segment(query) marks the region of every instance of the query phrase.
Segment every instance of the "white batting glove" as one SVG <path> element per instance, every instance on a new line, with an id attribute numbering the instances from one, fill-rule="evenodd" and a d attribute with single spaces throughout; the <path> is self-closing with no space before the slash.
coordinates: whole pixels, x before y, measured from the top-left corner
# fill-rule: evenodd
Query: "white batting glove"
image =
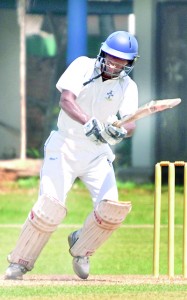
<path id="1" fill-rule="evenodd" d="M 126 129 L 125 129 L 122 127 L 118 128 L 115 126 L 113 126 L 114 123 L 118 121 L 118 119 L 116 115 L 110 115 L 107 119 L 107 121 L 105 125 L 105 131 L 103 132 L 101 132 L 102 137 L 106 140 L 108 144 L 113 145 L 114 145 L 122 141 L 125 137 L 127 133 Z"/>
<path id="2" fill-rule="evenodd" d="M 106 143 L 108 142 L 104 140 L 100 133 L 105 129 L 104 124 L 100 122 L 100 121 L 95 118 L 91 118 L 87 123 L 83 125 L 84 128 L 84 132 L 87 137 L 92 141 L 97 144 Z"/>
<path id="3" fill-rule="evenodd" d="M 122 141 L 125 137 L 127 133 L 127 132 L 123 127 L 119 128 L 114 126 L 111 124 L 106 124 L 106 125 L 102 123 L 98 120 L 94 118 L 91 118 L 84 126 L 84 131 L 86 136 L 92 141 L 97 144 L 106 143 L 111 144 L 109 145 L 114 145 Z"/>
<path id="4" fill-rule="evenodd" d="M 103 131 L 100 132 L 100 133 L 102 137 L 108 144 L 113 145 L 117 144 L 122 141 L 125 137 L 127 133 L 127 131 L 122 127 L 119 128 L 114 126 L 110 124 L 108 124 Z"/>

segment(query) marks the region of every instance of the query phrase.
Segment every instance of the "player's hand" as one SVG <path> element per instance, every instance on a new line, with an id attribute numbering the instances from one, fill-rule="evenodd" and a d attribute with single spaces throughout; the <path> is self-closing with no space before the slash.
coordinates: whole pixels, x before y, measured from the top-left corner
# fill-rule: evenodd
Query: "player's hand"
<path id="1" fill-rule="evenodd" d="M 84 130 L 85 134 L 89 139 L 97 144 L 106 143 L 111 144 L 109 145 L 114 145 L 122 141 L 125 137 L 127 133 L 127 131 L 123 128 L 122 127 L 118 128 L 114 126 L 111 124 L 104 124 L 102 123 L 98 120 L 94 118 L 91 118 L 84 126 Z"/>
<path id="2" fill-rule="evenodd" d="M 111 124 L 107 124 L 105 127 L 105 129 L 100 133 L 102 137 L 108 144 L 113 145 L 117 144 L 123 140 L 126 136 L 127 135 L 127 131 L 122 127 L 116 127 Z"/>
<path id="3" fill-rule="evenodd" d="M 101 132 L 105 129 L 104 124 L 100 122 L 100 121 L 95 118 L 91 118 L 83 127 L 84 127 L 84 131 L 86 136 L 92 141 L 96 143 L 96 144 L 107 143 L 107 141 L 102 137 Z"/>
<path id="4" fill-rule="evenodd" d="M 106 140 L 108 144 L 113 145 L 114 145 L 122 141 L 127 135 L 127 131 L 126 129 L 122 127 L 118 127 L 118 128 L 113 124 L 118 121 L 118 119 L 116 115 L 111 115 L 107 118 L 107 122 L 105 125 L 105 131 L 101 132 L 102 137 Z"/>

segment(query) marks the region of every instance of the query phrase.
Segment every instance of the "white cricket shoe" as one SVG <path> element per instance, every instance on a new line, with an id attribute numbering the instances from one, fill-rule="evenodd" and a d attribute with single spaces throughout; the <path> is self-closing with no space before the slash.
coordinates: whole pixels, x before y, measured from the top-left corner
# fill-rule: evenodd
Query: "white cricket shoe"
<path id="1" fill-rule="evenodd" d="M 82 279 L 87 279 L 89 275 L 90 266 L 89 261 L 89 257 L 85 256 L 86 257 L 76 256 L 78 257 L 74 257 L 72 263 L 74 272 Z M 79 231 L 76 231 L 72 233 L 68 236 L 68 241 L 70 248 L 71 250 L 71 248 L 75 243 L 78 240 L 79 236 Z"/>
<path id="2" fill-rule="evenodd" d="M 11 263 L 7 269 L 5 275 L 5 279 L 16 280 L 22 280 L 23 278 L 23 276 L 28 270 L 22 265 L 14 263 Z"/>
<path id="3" fill-rule="evenodd" d="M 89 262 L 89 257 L 85 257 L 87 256 L 83 257 L 74 257 L 72 262 L 73 266 L 73 269 L 76 274 L 82 279 L 87 279 L 89 275 L 89 271 L 90 267 Z"/>

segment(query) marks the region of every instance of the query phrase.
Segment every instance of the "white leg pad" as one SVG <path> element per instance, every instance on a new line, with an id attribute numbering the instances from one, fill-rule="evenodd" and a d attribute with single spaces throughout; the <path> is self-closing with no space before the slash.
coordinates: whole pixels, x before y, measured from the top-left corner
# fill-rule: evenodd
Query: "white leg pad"
<path id="1" fill-rule="evenodd" d="M 75 257 L 78 256 L 91 256 L 110 236 L 122 223 L 131 209 L 131 202 L 118 202 L 107 200 L 102 200 L 98 205 L 92 213 L 88 217 L 82 229 L 79 234 L 79 238 L 71 248 L 70 251 L 71 255 Z"/>
<path id="2" fill-rule="evenodd" d="M 49 239 L 51 235 L 56 229 L 61 222 L 65 217 L 67 212 L 65 207 L 61 203 L 55 199 L 46 195 L 41 195 L 31 211 L 23 227 L 16 246 L 14 250 L 9 254 L 8 258 L 9 262 L 13 263 L 17 263 L 25 266 L 30 271 L 33 267 L 35 262 L 43 248 Z"/>

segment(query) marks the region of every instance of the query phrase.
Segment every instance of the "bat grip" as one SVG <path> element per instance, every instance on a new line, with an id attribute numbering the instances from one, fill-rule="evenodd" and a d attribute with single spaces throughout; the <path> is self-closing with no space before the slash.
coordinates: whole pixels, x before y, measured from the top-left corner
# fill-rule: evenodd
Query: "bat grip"
<path id="1" fill-rule="evenodd" d="M 120 120 L 116 121 L 112 124 L 112 125 L 118 128 L 122 127 L 121 126 L 121 124 Z"/>

